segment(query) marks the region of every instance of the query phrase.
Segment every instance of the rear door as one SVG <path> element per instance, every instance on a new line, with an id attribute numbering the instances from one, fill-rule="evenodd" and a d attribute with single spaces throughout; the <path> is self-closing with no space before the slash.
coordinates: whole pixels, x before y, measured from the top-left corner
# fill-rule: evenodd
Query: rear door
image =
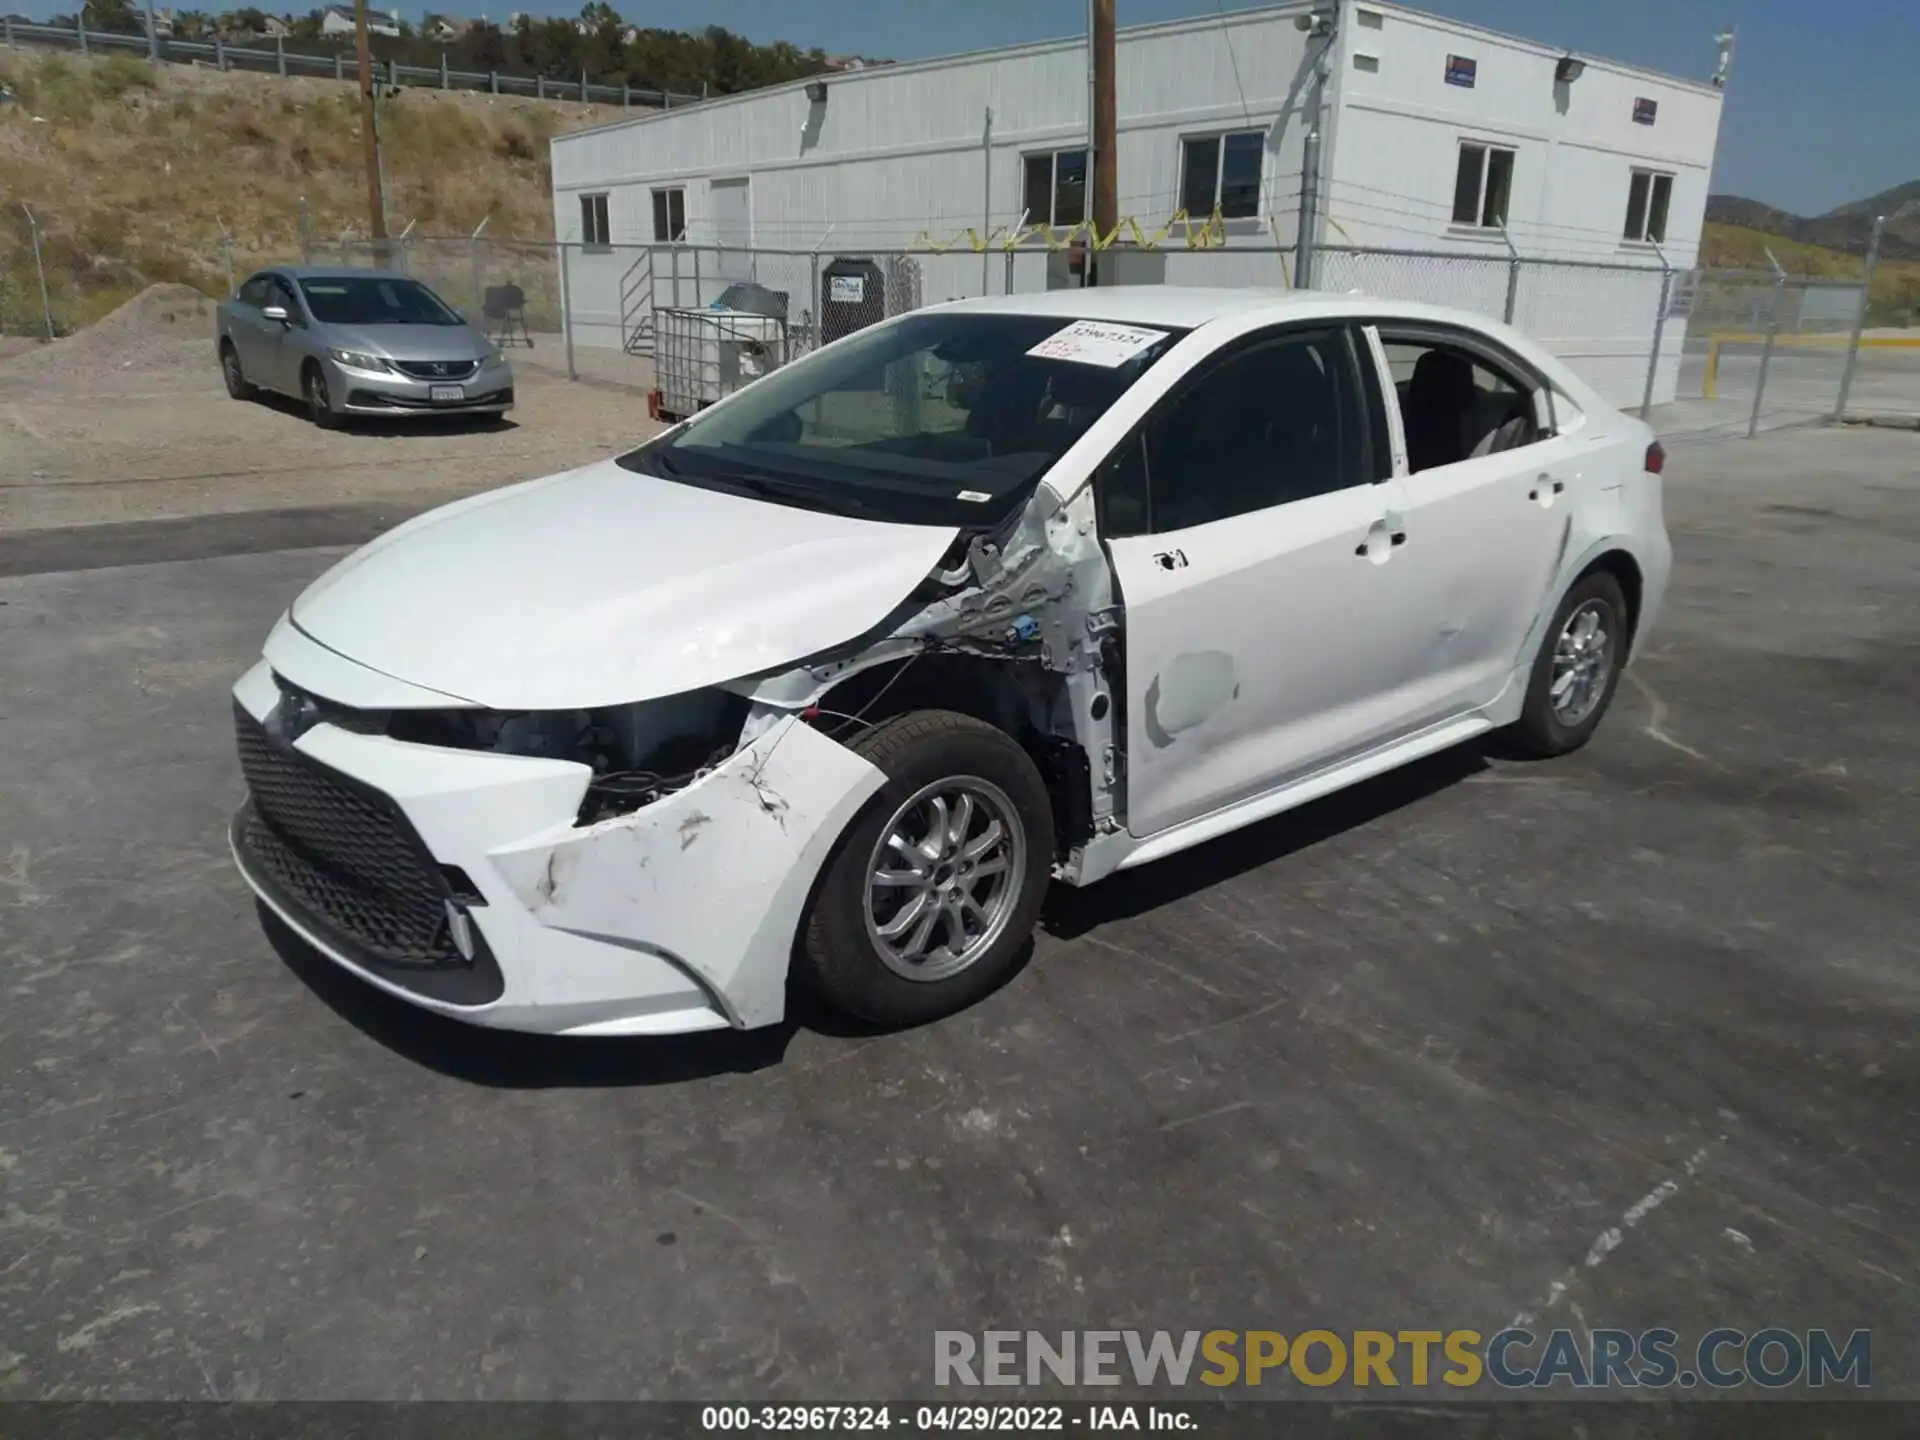
<path id="1" fill-rule="evenodd" d="M 1401 687 L 1415 667 L 1416 628 L 1400 584 L 1404 499 L 1367 403 L 1354 331 L 1333 325 L 1260 331 L 1223 347 L 1166 395 L 1096 476 L 1102 527 L 1124 606 L 1125 788 L 1129 831 L 1142 838 L 1222 808 L 1389 740 L 1406 727 Z"/>
<path id="2" fill-rule="evenodd" d="M 1422 648 L 1421 672 L 1408 689 L 1414 713 L 1431 723 L 1488 705 L 1508 683 L 1539 608 L 1547 603 L 1567 542 L 1582 470 L 1582 449 L 1556 435 L 1546 387 L 1528 366 L 1490 338 L 1462 328 L 1396 324 L 1383 319 L 1368 337 L 1389 393 L 1395 396 L 1401 439 L 1396 467 L 1404 486 L 1409 541 L 1401 578 L 1414 596 Z"/>

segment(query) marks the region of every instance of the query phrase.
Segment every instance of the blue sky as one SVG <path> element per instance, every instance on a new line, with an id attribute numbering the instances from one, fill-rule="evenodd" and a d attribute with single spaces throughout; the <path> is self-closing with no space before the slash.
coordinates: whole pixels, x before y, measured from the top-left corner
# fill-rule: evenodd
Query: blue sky
<path id="1" fill-rule="evenodd" d="M 1739 27 L 1738 48 L 1724 115 L 1714 189 L 1748 196 L 1797 213 L 1814 215 L 1920 175 L 1920 0 L 1412 0 L 1414 8 L 1666 72 L 1705 79 L 1714 66 L 1713 33 L 1730 21 Z M 1085 33 L 1086 0 L 748 0 L 709 0 L 672 9 L 644 0 L 615 5 L 637 23 L 680 29 L 715 22 L 762 43 L 785 38 L 805 48 L 909 59 Z M 508 9 L 572 15 L 581 7 L 565 0 L 400 0 L 409 16 L 430 8 L 503 20 Z M 1121 26 L 1215 12 L 1215 0 L 1116 0 Z M 25 8 L 39 14 L 73 6 L 37 0 Z M 1218 0 L 1224 9 L 1246 8 L 1246 0 Z M 276 8 L 299 0 L 260 0 L 264 8 Z"/>

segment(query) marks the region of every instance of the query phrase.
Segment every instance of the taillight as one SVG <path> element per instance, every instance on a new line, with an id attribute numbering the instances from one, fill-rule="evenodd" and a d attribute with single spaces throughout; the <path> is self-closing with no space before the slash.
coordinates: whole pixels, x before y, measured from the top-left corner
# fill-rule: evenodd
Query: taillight
<path id="1" fill-rule="evenodd" d="M 1662 445 L 1656 440 L 1649 444 L 1646 451 L 1644 467 L 1646 472 L 1656 475 L 1663 474 L 1666 453 Z"/>

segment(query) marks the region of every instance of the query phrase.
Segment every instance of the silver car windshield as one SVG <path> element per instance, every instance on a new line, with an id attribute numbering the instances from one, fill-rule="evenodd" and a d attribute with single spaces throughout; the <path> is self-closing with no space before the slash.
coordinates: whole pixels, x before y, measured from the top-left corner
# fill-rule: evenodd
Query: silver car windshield
<path id="1" fill-rule="evenodd" d="M 368 276 L 305 279 L 300 282 L 302 293 L 315 319 L 320 323 L 358 326 L 383 324 L 457 326 L 464 322 L 424 285 L 412 279 Z"/>

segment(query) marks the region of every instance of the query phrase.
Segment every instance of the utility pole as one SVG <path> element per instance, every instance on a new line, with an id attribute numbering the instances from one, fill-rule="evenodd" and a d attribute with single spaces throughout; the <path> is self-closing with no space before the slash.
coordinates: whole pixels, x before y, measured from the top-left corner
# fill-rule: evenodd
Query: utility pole
<path id="1" fill-rule="evenodd" d="M 387 236 L 372 60 L 369 40 L 367 0 L 356 0 L 355 10 L 357 59 L 362 100 L 362 122 L 367 178 L 371 236 L 378 249 Z"/>
<path id="2" fill-rule="evenodd" d="M 1092 70 L 1090 134 L 1091 217 L 1096 240 L 1111 240 L 1117 229 L 1117 166 L 1116 17 L 1115 0 L 1091 0 L 1090 35 Z M 1089 280 L 1097 284 L 1097 248 L 1088 248 Z"/>
<path id="3" fill-rule="evenodd" d="M 1328 6 L 1296 18 L 1296 28 L 1308 35 L 1309 46 L 1317 39 L 1322 43 L 1315 61 L 1303 143 L 1300 196 L 1293 286 L 1304 290 L 1312 287 L 1319 220 L 1320 171 L 1323 136 L 1325 83 L 1328 78 L 1328 62 L 1338 11 Z"/>

